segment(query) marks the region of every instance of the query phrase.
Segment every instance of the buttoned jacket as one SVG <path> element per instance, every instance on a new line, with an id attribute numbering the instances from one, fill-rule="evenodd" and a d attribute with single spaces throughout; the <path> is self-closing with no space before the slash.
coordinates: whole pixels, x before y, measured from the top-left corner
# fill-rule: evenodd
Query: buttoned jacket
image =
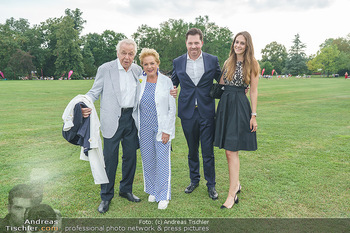
<path id="1" fill-rule="evenodd" d="M 204 73 L 196 86 L 192 80 L 186 72 L 187 60 L 187 53 L 173 60 L 173 70 L 171 78 L 175 86 L 181 85 L 181 88 L 178 100 L 178 114 L 179 118 L 184 119 L 191 119 L 193 115 L 194 111 L 196 107 L 195 104 L 197 99 L 197 105 L 200 116 L 205 119 L 210 119 L 214 118 L 215 114 L 215 100 L 209 96 L 209 93 L 213 83 L 214 78 L 218 83 L 219 81 L 221 72 L 217 57 L 202 51 L 202 55 L 204 64 Z"/>

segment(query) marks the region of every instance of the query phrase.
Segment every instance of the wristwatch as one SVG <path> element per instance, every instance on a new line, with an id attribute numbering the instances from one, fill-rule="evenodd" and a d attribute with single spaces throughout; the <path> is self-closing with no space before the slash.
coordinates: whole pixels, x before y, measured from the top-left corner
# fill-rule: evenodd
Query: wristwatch
<path id="1" fill-rule="evenodd" d="M 256 116 L 257 118 L 257 113 L 251 113 L 252 116 Z"/>

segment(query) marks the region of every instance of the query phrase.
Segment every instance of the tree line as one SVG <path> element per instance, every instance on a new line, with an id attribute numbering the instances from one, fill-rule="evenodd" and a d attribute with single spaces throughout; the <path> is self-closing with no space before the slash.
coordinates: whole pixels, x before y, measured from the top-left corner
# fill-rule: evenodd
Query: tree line
<path id="1" fill-rule="evenodd" d="M 285 46 L 274 41 L 267 45 L 261 50 L 262 58 L 259 62 L 261 67 L 265 68 L 265 72 L 270 75 L 274 69 L 279 74 L 290 74 L 294 75 L 313 74 L 323 74 L 328 76 L 331 74 L 336 74 L 343 75 L 350 70 L 350 32 L 346 38 L 335 38 L 337 39 L 330 38 L 320 45 L 319 51 L 314 55 L 307 56 L 304 51 L 305 51 L 306 45 L 300 41 L 300 34 L 296 34 L 291 47 L 288 52 Z"/>
<path id="2" fill-rule="evenodd" d="M 17 20 L 13 18 L 7 19 L 5 23 L 0 25 L 0 70 L 6 79 L 17 79 L 22 76 L 53 77 L 57 79 L 61 77 L 67 77 L 69 71 L 73 70 L 72 80 L 95 76 L 98 67 L 102 64 L 116 58 L 116 46 L 119 41 L 126 38 L 125 34 L 107 30 L 100 34 L 96 33 L 90 33 L 82 36 L 82 31 L 86 22 L 82 16 L 83 12 L 78 8 L 74 10 L 66 9 L 64 15 L 58 18 L 50 18 L 40 24 L 31 26 L 28 20 L 21 18 Z M 204 45 L 202 50 L 218 56 L 221 67 L 229 54 L 234 34 L 226 27 L 221 27 L 210 21 L 208 16 L 198 16 L 194 23 L 185 21 L 181 19 L 177 20 L 171 19 L 163 23 L 157 28 L 142 24 L 132 36 L 138 46 L 138 52 L 145 47 L 154 48 L 159 52 L 161 59 L 160 69 L 165 73 L 171 72 L 173 59 L 186 52 L 185 41 L 185 35 L 188 29 L 194 27 L 200 28 L 204 35 Z M 274 69 L 277 74 L 289 74 L 296 75 L 316 73 L 336 73 L 343 74 L 350 69 L 350 33 L 346 38 L 328 39 L 321 45 L 317 54 L 307 57 L 305 52 L 306 45 L 301 41 L 298 33 L 293 40 L 293 46 L 287 51 L 285 46 L 273 41 L 262 50 L 262 58 L 259 62 L 266 74 L 270 74 Z M 136 56 L 136 62 L 140 62 Z"/>

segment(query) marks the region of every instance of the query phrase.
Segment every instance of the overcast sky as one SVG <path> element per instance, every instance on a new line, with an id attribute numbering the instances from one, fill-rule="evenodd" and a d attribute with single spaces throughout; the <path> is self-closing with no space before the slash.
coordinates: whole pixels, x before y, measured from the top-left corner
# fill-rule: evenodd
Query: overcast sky
<path id="1" fill-rule="evenodd" d="M 12 17 L 16 19 L 23 18 L 27 19 L 31 25 L 38 24 L 49 18 L 64 16 L 64 10 L 68 8 L 73 10 L 79 8 L 83 13 L 82 17 L 87 21 L 84 26 L 83 35 L 91 32 L 101 33 L 107 29 L 122 33 L 130 37 L 142 23 L 152 27 L 159 27 L 160 23 L 172 19 L 182 19 L 186 22 L 194 22 L 196 17 L 208 15 L 210 21 L 221 27 L 228 27 L 234 34 L 244 30 L 250 32 L 252 36 L 257 59 L 261 59 L 261 50 L 268 44 L 274 41 L 284 45 L 289 50 L 295 35 L 299 32 L 301 41 L 307 45 L 306 55 L 316 54 L 320 44 L 329 38 L 346 37 L 350 32 L 350 0 L 345 0 L 0 0 L 0 23 L 4 24 L 6 20 Z"/>

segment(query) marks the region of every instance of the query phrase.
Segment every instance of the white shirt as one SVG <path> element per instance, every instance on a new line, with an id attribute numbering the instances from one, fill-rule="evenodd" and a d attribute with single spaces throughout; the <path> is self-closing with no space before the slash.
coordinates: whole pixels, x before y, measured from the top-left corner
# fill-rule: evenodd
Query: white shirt
<path id="1" fill-rule="evenodd" d="M 197 86 L 201 78 L 204 73 L 204 64 L 203 60 L 202 51 L 200 55 L 196 60 L 192 60 L 188 54 L 187 55 L 187 59 L 186 72 L 189 76 L 195 85 Z"/>
<path id="2" fill-rule="evenodd" d="M 187 56 L 187 61 L 186 68 L 186 72 L 196 86 L 197 86 L 201 78 L 204 73 L 204 63 L 202 53 L 202 51 L 200 55 L 196 60 L 192 60 L 189 55 L 188 53 Z M 195 103 L 197 106 L 197 99 L 195 99 Z"/>
<path id="3" fill-rule="evenodd" d="M 134 77 L 130 68 L 126 72 L 125 70 L 122 66 L 119 60 L 120 59 L 117 59 L 118 69 L 119 70 L 120 82 L 121 99 L 120 106 L 123 108 L 130 108 L 134 107 L 135 102 L 136 88 L 136 81 Z"/>

